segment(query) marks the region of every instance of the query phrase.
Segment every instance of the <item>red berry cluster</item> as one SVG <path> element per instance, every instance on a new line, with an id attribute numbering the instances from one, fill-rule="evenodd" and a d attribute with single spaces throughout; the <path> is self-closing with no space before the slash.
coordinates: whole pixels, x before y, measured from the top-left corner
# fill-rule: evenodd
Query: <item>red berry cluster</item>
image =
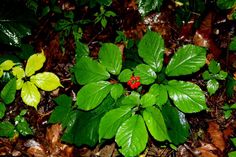
<path id="1" fill-rule="evenodd" d="M 131 76 L 130 80 L 127 82 L 127 85 L 130 86 L 131 89 L 136 89 L 141 85 L 140 82 L 140 77 L 138 76 Z"/>

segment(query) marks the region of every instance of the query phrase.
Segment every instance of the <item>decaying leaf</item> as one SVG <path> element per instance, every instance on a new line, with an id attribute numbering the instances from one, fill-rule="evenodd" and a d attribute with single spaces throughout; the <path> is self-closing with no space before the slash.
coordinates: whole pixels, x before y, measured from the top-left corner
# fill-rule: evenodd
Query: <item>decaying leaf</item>
<path id="1" fill-rule="evenodd" d="M 205 143 L 200 143 L 203 145 L 200 147 L 196 149 L 201 152 L 201 155 L 199 156 L 204 157 L 218 157 L 218 155 L 214 154 L 212 151 L 216 150 L 217 148 L 211 144 Z"/>
<path id="2" fill-rule="evenodd" d="M 215 122 L 211 121 L 213 122 L 209 122 L 208 124 L 209 126 L 207 131 L 209 134 L 211 138 L 213 144 L 222 152 L 225 150 L 226 145 L 224 137 L 222 131 L 220 129 L 219 125 Z"/>

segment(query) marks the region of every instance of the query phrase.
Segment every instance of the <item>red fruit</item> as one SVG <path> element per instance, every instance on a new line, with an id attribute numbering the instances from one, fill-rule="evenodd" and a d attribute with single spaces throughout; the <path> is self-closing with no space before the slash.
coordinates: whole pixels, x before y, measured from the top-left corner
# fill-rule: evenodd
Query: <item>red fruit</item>
<path id="1" fill-rule="evenodd" d="M 127 85 L 130 86 L 131 89 L 136 89 L 141 85 L 140 81 L 140 77 L 138 76 L 131 76 L 130 80 L 127 82 Z"/>

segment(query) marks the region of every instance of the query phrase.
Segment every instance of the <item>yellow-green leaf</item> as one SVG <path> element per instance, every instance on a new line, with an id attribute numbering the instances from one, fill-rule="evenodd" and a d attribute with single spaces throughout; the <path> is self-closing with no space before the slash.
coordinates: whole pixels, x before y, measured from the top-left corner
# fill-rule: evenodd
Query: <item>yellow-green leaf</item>
<path id="1" fill-rule="evenodd" d="M 3 69 L 0 68 L 0 79 L 2 77 L 3 73 Z"/>
<path id="2" fill-rule="evenodd" d="M 2 62 L 0 66 L 2 70 L 3 69 L 5 71 L 7 71 L 11 69 L 15 64 L 12 60 L 7 60 L 3 62 L 3 64 Z"/>
<path id="3" fill-rule="evenodd" d="M 16 90 L 20 90 L 22 87 L 24 83 L 25 82 L 21 79 L 17 79 L 16 82 Z"/>
<path id="4" fill-rule="evenodd" d="M 25 73 L 23 68 L 19 66 L 15 66 L 17 67 L 13 67 L 12 70 L 13 75 L 17 77 L 19 79 L 23 79 L 21 78 L 25 77 Z"/>
<path id="5" fill-rule="evenodd" d="M 35 108 L 37 108 L 38 103 L 39 105 L 40 99 L 40 94 L 37 88 L 32 82 L 28 81 L 24 83 L 22 87 L 21 96 L 23 101 L 26 105 L 31 106 Z"/>
<path id="6" fill-rule="evenodd" d="M 35 85 L 41 89 L 46 91 L 50 91 L 54 90 L 60 86 L 63 86 L 60 83 L 60 81 L 58 77 L 53 73 L 49 72 L 42 72 L 44 73 L 39 73 L 35 75 L 31 76 L 30 81 L 34 83 Z"/>
<path id="7" fill-rule="evenodd" d="M 30 76 L 32 75 L 38 70 L 42 68 L 44 63 L 46 60 L 46 58 L 44 54 L 44 53 L 43 49 L 42 52 L 37 54 L 35 54 L 29 57 L 28 61 L 27 62 L 25 72 L 26 76 Z"/>

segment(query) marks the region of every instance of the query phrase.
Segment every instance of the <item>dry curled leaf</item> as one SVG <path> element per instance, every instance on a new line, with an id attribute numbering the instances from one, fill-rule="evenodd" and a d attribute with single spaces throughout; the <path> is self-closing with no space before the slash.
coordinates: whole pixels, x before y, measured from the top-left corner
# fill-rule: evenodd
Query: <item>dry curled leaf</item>
<path id="1" fill-rule="evenodd" d="M 210 135 L 212 142 L 222 153 L 224 151 L 226 146 L 225 141 L 223 134 L 220 129 L 219 125 L 215 122 L 211 121 L 213 122 L 209 122 L 208 125 L 209 125 L 208 130 L 207 130 Z"/>

